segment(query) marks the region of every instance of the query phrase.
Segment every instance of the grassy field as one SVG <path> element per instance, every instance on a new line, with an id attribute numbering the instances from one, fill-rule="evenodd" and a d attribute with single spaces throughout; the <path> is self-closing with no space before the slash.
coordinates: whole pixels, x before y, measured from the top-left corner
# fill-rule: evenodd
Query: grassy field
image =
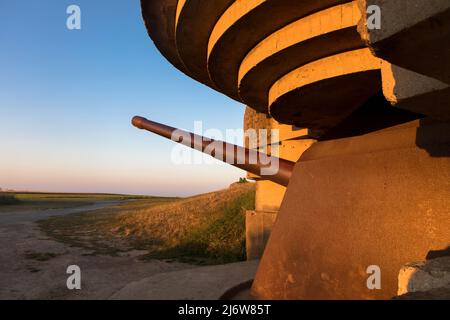
<path id="1" fill-rule="evenodd" d="M 3 192 L 0 195 L 0 213 L 5 212 L 12 212 L 30 210 L 41 210 L 48 209 L 67 208 L 87 205 L 101 201 L 122 200 L 147 199 L 150 197 L 141 196 L 106 194 L 65 193 L 51 193 L 21 192 L 17 193 Z"/>
<path id="2" fill-rule="evenodd" d="M 152 198 L 123 203 L 107 208 L 91 212 L 51 218 L 39 222 L 41 229 L 58 241 L 90 250 L 92 255 L 101 254 L 117 255 L 121 252 L 133 250 L 144 250 L 141 259 L 153 259 L 176 260 L 196 264 L 218 264 L 245 260 L 245 210 L 254 209 L 255 188 L 253 183 L 238 183 L 225 190 L 182 199 Z"/>

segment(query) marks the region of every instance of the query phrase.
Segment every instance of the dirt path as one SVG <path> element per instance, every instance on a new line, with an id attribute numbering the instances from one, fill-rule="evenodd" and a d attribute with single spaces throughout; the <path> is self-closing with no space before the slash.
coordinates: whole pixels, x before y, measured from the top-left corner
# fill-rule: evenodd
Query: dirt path
<path id="1" fill-rule="evenodd" d="M 35 221 L 55 215 L 64 215 L 73 213 L 98 209 L 117 203 L 118 202 L 101 202 L 93 205 L 75 208 L 47 210 L 31 212 L 30 211 L 0 214 L 0 299 L 107 299 L 129 283 L 163 272 L 174 271 L 193 267 L 186 264 L 157 261 L 142 262 L 136 258 L 142 253 L 137 251 L 127 253 L 119 257 L 103 256 L 96 256 L 84 249 L 71 247 L 48 238 L 40 231 Z M 69 290 L 66 286 L 67 277 L 66 270 L 69 265 L 78 265 L 81 269 L 81 290 Z"/>
<path id="2" fill-rule="evenodd" d="M 70 208 L 49 209 L 45 210 L 27 210 L 10 212 L 4 213 L 0 213 L 0 225 L 13 224 L 23 222 L 32 222 L 48 218 L 48 217 L 53 216 L 67 215 L 72 213 L 85 212 L 100 209 L 116 204 L 120 203 L 122 201 L 104 201 L 102 202 L 98 202 L 86 206 L 82 206 Z"/>

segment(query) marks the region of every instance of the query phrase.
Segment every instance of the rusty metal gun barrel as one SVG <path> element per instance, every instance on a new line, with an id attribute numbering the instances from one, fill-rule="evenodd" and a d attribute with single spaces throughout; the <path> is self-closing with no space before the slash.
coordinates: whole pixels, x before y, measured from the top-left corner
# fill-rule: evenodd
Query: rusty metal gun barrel
<path id="1" fill-rule="evenodd" d="M 293 170 L 295 163 L 287 160 L 265 154 L 261 152 L 227 143 L 222 141 L 209 139 L 199 135 L 151 121 L 142 117 L 136 116 L 132 120 L 132 124 L 137 128 L 146 130 L 194 149 L 208 154 L 217 159 L 228 163 L 234 166 L 259 176 L 264 179 L 270 180 L 283 186 L 287 186 Z"/>

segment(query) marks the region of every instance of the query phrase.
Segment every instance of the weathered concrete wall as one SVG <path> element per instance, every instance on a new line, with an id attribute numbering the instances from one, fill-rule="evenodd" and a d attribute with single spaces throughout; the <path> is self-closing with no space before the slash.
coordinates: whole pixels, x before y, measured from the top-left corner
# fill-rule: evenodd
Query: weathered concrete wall
<path id="1" fill-rule="evenodd" d="M 267 180 L 256 180 L 256 186 L 255 209 L 257 211 L 263 211 L 278 212 L 280 206 L 286 190 L 286 188 L 282 186 Z"/>
<path id="2" fill-rule="evenodd" d="M 308 149 L 316 140 L 308 138 L 308 130 L 304 129 L 296 128 L 290 125 L 284 125 L 279 123 L 271 117 L 247 107 L 244 116 L 244 130 L 252 129 L 256 130 L 258 139 L 253 144 L 249 143 L 248 137 L 244 137 L 244 142 L 246 147 L 257 149 L 277 156 L 284 159 L 296 162 L 304 151 Z M 277 211 L 285 192 L 285 188 L 269 181 L 261 181 L 259 177 L 249 174 L 248 178 L 257 180 L 256 205 L 257 210 L 266 210 Z M 267 134 L 267 141 L 260 140 L 260 130 L 266 130 Z M 273 153 L 270 147 L 270 143 L 278 146 L 277 154 Z M 276 131 L 276 134 L 272 134 L 272 130 Z"/>
<path id="3" fill-rule="evenodd" d="M 369 53 L 357 31 L 357 26 L 361 16 L 356 0 L 313 0 L 295 1 L 289 0 L 233 1 L 228 0 L 206 1 L 142 0 L 143 14 L 149 33 L 162 53 L 178 68 L 195 79 L 265 114 L 269 114 L 280 123 L 313 129 L 320 134 L 338 124 L 369 99 L 381 89 L 380 61 Z"/>
<path id="4" fill-rule="evenodd" d="M 363 16 L 359 26 L 359 31 L 362 37 L 377 56 L 399 66 L 450 84 L 450 41 L 450 1 L 444 0 L 358 0 Z M 366 13 L 366 9 L 373 4 L 381 8 L 381 29 L 367 29 L 367 18 L 371 15 Z"/>
<path id="5" fill-rule="evenodd" d="M 286 191 L 286 187 L 277 184 L 267 180 L 263 180 L 253 174 L 248 174 L 248 178 L 256 181 L 255 211 L 251 211 L 247 212 L 246 226 L 247 232 L 247 255 L 248 259 L 259 259 L 263 253 L 265 245 L 270 233 L 274 221 Z M 278 157 L 296 162 L 304 151 L 308 149 L 316 140 L 303 138 L 308 134 L 308 129 L 297 129 L 292 126 L 280 124 L 265 114 L 256 111 L 247 107 L 244 117 L 244 130 L 251 129 L 259 130 L 263 129 L 267 130 L 268 135 L 266 143 L 273 143 L 278 144 Z M 248 139 L 244 139 L 246 147 L 252 147 L 260 150 L 265 146 L 261 140 L 256 141 L 256 145 L 250 146 Z M 272 136 L 270 130 L 277 130 L 277 134 Z M 272 150 L 268 148 L 269 155 Z"/>
<path id="6" fill-rule="evenodd" d="M 450 86 L 438 80 L 400 67 L 383 61 L 382 66 L 382 75 L 383 93 L 386 98 L 393 106 L 397 107 L 432 117 L 436 119 L 450 120 Z"/>
<path id="7" fill-rule="evenodd" d="M 270 235 L 271 230 L 276 218 L 277 212 L 269 211 L 258 211 L 246 211 L 246 246 L 247 260 L 252 260 L 259 259 L 262 255 L 264 251 L 265 247 Z"/>
<path id="8" fill-rule="evenodd" d="M 378 0 L 357 0 L 362 14 L 358 27 L 361 37 L 376 56 L 385 60 L 382 64 L 382 78 L 383 92 L 387 100 L 397 107 L 430 116 L 436 119 L 450 120 L 450 110 L 449 106 L 450 94 L 450 40 L 450 2 L 446 0 L 398 0 L 394 1 Z M 371 10 L 367 10 L 370 6 L 380 8 L 380 28 L 369 28 L 368 21 L 375 13 Z"/>
<path id="9" fill-rule="evenodd" d="M 162 53 L 180 70 L 232 98 L 250 105 L 244 118 L 244 128 L 279 129 L 279 157 L 298 162 L 288 189 L 253 176 L 248 176 L 257 181 L 256 210 L 247 214 L 248 250 L 250 258 L 260 257 L 272 225 L 272 219 L 280 209 L 253 287 L 253 293 L 260 298 L 326 298 L 337 299 L 360 298 L 390 298 L 396 295 L 398 269 L 409 261 L 423 260 L 428 251 L 441 249 L 449 244 L 450 158 L 449 96 L 450 68 L 450 2 L 446 0 L 285 0 L 239 1 L 225 0 L 207 1 L 142 0 L 144 17 L 151 36 Z M 366 267 L 376 264 L 382 269 L 382 290 L 368 290 Z M 368 30 L 366 9 L 370 4 L 381 7 L 381 30 Z M 428 116 L 427 120 L 390 127 L 421 116 L 392 108 L 381 97 L 381 90 L 389 102 L 396 107 Z M 365 115 L 357 114 L 368 105 L 376 107 L 378 103 L 390 111 Z M 315 142 L 309 138 L 314 130 L 315 136 L 334 140 Z M 260 140 L 252 148 L 261 150 L 265 147 Z M 340 135 L 335 133 L 336 127 L 345 133 Z M 310 128 L 297 130 L 293 125 Z M 432 122 L 431 117 L 443 122 Z"/>
<path id="10" fill-rule="evenodd" d="M 407 262 L 424 260 L 430 250 L 443 250 L 450 244 L 450 124 L 430 124 L 423 120 L 361 136 L 316 143 L 304 153 L 297 165 L 283 201 L 254 282 L 252 292 L 257 298 L 270 299 L 384 299 L 394 297 L 397 293 L 398 270 Z M 381 290 L 370 290 L 366 283 L 369 276 L 366 271 L 371 264 L 381 267 Z"/>
<path id="11" fill-rule="evenodd" d="M 281 124 L 271 117 L 264 113 L 258 112 L 248 106 L 245 111 L 243 124 L 244 130 L 253 129 L 258 131 L 261 130 L 267 130 L 268 135 L 265 144 L 259 139 L 259 134 L 255 145 L 250 145 L 247 137 L 244 137 L 244 143 L 247 148 L 261 149 L 269 144 L 275 144 L 278 142 L 280 145 L 280 158 L 287 159 L 293 161 L 297 161 L 304 150 L 299 150 L 296 148 L 302 148 L 306 149 L 316 141 L 309 136 L 309 130 L 305 128 L 300 128 L 290 125 Z M 283 145 L 292 147 L 283 151 L 282 148 Z M 277 135 L 271 135 L 272 130 L 277 130 Z M 290 149 L 296 149 L 294 150 L 288 150 Z"/>

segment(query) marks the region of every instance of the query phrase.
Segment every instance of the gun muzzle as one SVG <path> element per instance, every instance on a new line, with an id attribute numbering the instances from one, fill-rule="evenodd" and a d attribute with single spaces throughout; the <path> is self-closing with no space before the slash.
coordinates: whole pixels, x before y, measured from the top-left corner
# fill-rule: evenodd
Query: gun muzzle
<path id="1" fill-rule="evenodd" d="M 149 131 L 199 151 L 206 153 L 215 158 L 230 164 L 241 169 L 259 176 L 263 179 L 267 179 L 284 186 L 287 186 L 295 165 L 295 163 L 287 160 L 265 154 L 258 151 L 238 146 L 221 141 L 209 139 L 199 135 L 154 122 L 139 116 L 135 116 L 132 120 L 132 124 L 137 128 Z"/>

